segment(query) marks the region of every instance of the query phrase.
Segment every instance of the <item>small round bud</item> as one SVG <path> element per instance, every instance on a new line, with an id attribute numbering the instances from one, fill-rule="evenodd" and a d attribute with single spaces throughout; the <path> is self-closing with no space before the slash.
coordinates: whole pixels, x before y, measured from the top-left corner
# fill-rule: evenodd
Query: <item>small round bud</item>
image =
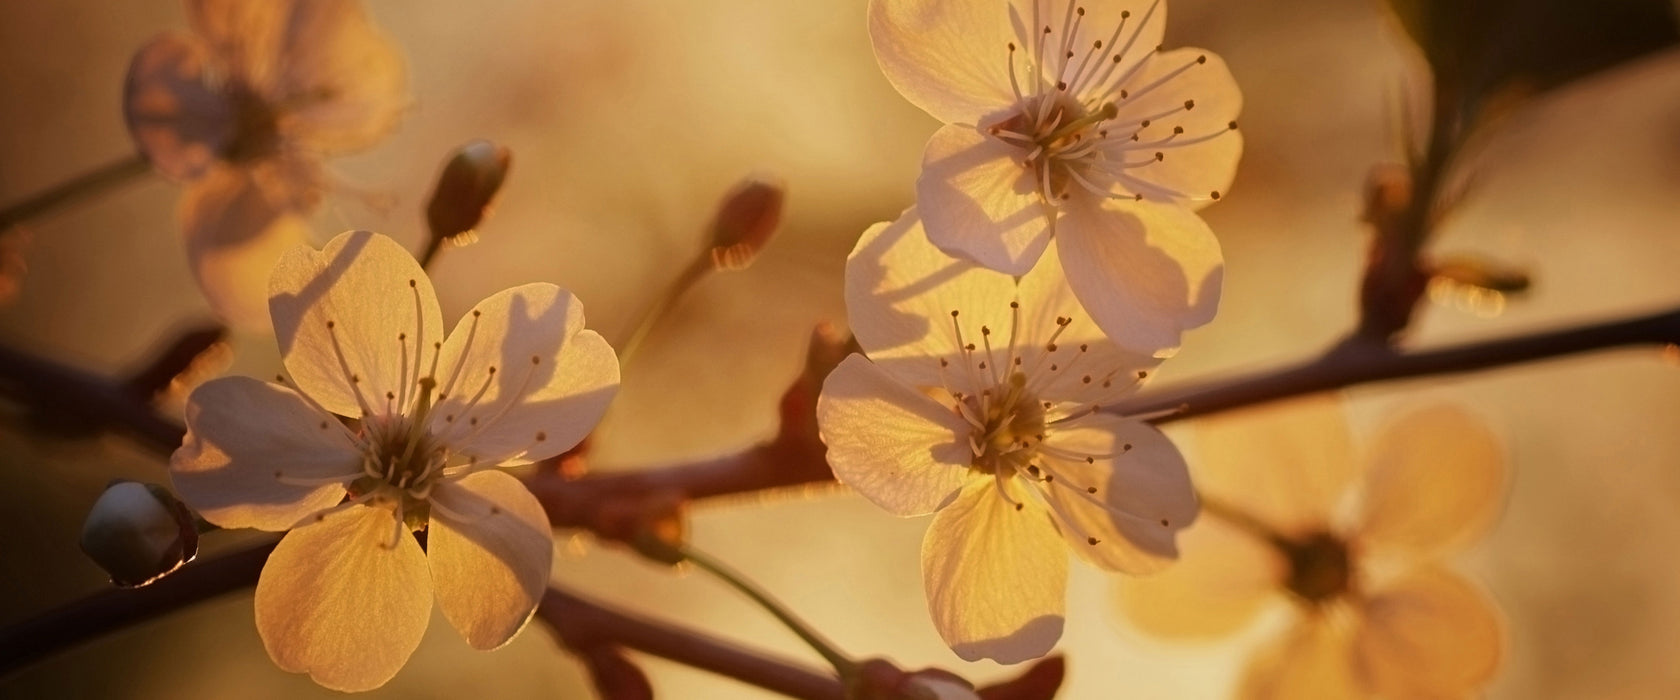
<path id="1" fill-rule="evenodd" d="M 119 480 L 111 484 L 94 505 L 85 521 L 80 543 L 83 551 L 108 573 L 116 585 L 126 587 L 143 586 L 172 572 L 197 555 L 198 533 L 192 513 L 163 487 L 139 482 Z"/>
<path id="2" fill-rule="evenodd" d="M 511 164 L 511 150 L 487 140 L 475 140 L 457 148 L 439 175 L 426 211 L 428 227 L 435 238 L 462 244 L 469 243 L 475 236 L 474 231 L 486 217 L 493 201 L 504 181 Z"/>
<path id="3" fill-rule="evenodd" d="M 780 223 L 785 195 L 783 187 L 778 184 L 756 179 L 749 179 L 740 183 L 724 197 L 711 225 L 711 252 L 714 268 L 722 270 L 737 270 L 746 268 L 752 263 L 772 238 Z"/>

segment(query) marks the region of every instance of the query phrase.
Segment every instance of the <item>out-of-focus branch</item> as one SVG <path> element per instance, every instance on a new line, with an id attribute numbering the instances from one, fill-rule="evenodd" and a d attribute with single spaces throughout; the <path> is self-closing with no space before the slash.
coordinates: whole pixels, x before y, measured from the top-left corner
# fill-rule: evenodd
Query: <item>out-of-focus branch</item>
<path id="1" fill-rule="evenodd" d="M 0 208 L 0 231 L 103 193 L 150 171 L 150 163 L 141 155 L 137 153 L 106 164 L 10 206 Z"/>
<path id="2" fill-rule="evenodd" d="M 0 393 L 22 402 L 33 412 L 32 416 L 56 428 L 92 431 L 111 430 L 126 434 L 144 446 L 166 457 L 182 442 L 183 430 L 177 423 L 158 414 L 150 402 L 151 397 L 138 395 L 122 384 L 51 360 L 0 345 Z"/>

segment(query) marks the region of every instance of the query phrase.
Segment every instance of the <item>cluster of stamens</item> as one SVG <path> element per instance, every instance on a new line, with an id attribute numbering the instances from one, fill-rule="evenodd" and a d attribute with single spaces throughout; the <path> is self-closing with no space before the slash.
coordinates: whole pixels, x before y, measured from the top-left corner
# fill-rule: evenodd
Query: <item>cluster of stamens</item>
<path id="1" fill-rule="evenodd" d="M 1016 342 L 1022 333 L 1020 303 L 1011 301 L 1008 336 L 1000 347 L 994 347 L 991 327 L 980 325 L 980 345 L 965 339 L 960 309 L 950 312 L 957 347 L 953 358 L 938 358 L 944 388 L 953 400 L 952 410 L 960 414 L 970 429 L 966 438 L 972 457 L 969 470 L 993 478 L 999 496 L 1021 511 L 1026 503 L 1012 495 L 1012 484 L 1027 484 L 1027 495 L 1049 506 L 1052 489 L 1060 489 L 1111 512 L 1113 508 L 1102 498 L 1098 484 L 1089 482 L 1081 467 L 1120 457 L 1132 449 L 1130 444 L 1116 445 L 1113 453 L 1089 454 L 1046 443 L 1046 436 L 1057 430 L 1070 428 L 1099 412 L 1102 397 L 1111 395 L 1114 383 L 1134 380 L 1125 368 L 1089 368 L 1090 345 L 1068 347 L 1055 342 L 1076 321 L 1068 316 L 1055 318 L 1055 328 L 1042 345 L 1022 346 Z M 1071 528 L 1093 546 L 1102 540 L 1082 531 L 1076 521 L 1049 507 L 1062 527 Z M 1052 386 L 1064 377 L 1078 377 L 1078 385 Z M 1147 374 L 1139 371 L 1134 377 L 1141 380 Z"/>
<path id="2" fill-rule="evenodd" d="M 1008 72 L 1016 104 L 1008 116 L 983 127 L 985 133 L 1021 151 L 1020 164 L 1035 175 L 1041 197 L 1052 203 L 1070 198 L 1075 185 L 1099 197 L 1144 199 L 1146 189 L 1153 198 L 1160 190 L 1147 186 L 1145 168 L 1164 161 L 1171 150 L 1208 141 L 1236 128 L 1236 122 L 1212 133 L 1187 135 L 1184 126 L 1167 123 L 1196 107 L 1194 99 L 1151 114 L 1130 114 L 1124 105 L 1151 93 L 1207 61 L 1205 54 L 1167 71 L 1146 84 L 1134 85 L 1138 76 L 1160 56 L 1160 47 L 1138 47 L 1137 40 L 1158 9 L 1158 0 L 1135 23 L 1127 10 L 1107 39 L 1095 38 L 1083 49 L 1076 45 L 1087 11 L 1074 0 L 1069 0 L 1059 27 L 1044 21 L 1054 13 L 1041 12 L 1042 0 L 1034 0 L 1030 26 L 1041 29 L 1008 45 Z M 1026 52 L 1024 69 L 1017 66 L 1017 53 Z M 1218 199 L 1219 192 L 1192 194 Z M 1127 56 L 1144 55 L 1127 66 Z M 1171 193 L 1186 198 L 1192 193 Z M 1016 18 L 1018 26 L 1029 18 Z"/>

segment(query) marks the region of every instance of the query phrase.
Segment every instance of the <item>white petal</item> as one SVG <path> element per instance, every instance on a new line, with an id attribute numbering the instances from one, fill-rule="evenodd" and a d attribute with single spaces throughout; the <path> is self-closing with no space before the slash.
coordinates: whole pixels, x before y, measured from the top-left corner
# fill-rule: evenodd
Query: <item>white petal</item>
<path id="1" fill-rule="evenodd" d="M 883 73 L 905 98 L 943 122 L 975 124 L 988 114 L 1010 106 L 1014 101 L 1008 77 L 1008 43 L 1014 40 L 1005 8 L 999 3 L 932 0 L 871 0 L 867 14 L 872 45 Z"/>
<path id="2" fill-rule="evenodd" d="M 1196 419 L 1195 453 L 1200 458 L 1193 463 L 1197 485 L 1206 498 L 1248 514 L 1285 535 L 1296 536 L 1328 527 L 1360 474 L 1340 393 L 1321 393 L 1293 400 Z"/>
<path id="3" fill-rule="evenodd" d="M 1129 162 L 1143 162 L 1141 166 L 1126 169 L 1116 182 L 1118 191 L 1141 194 L 1151 201 L 1186 203 L 1202 207 L 1228 191 L 1235 174 L 1243 144 L 1241 132 L 1232 128 L 1241 109 L 1241 94 L 1224 60 L 1206 50 L 1185 48 L 1159 53 L 1125 85 L 1134 93 L 1166 79 L 1164 83 L 1116 103 L 1119 108 L 1115 123 L 1134 123 L 1154 116 L 1149 126 L 1138 131 L 1138 141 L 1114 149 L 1116 158 Z M 1152 159 L 1155 152 L 1162 154 L 1159 161 Z M 1182 109 L 1187 102 L 1194 104 L 1192 109 Z M 1182 128 L 1184 132 L 1174 135 L 1175 128 Z M 1107 180 L 1093 175 L 1094 180 Z"/>
<path id="4" fill-rule="evenodd" d="M 1287 572 L 1288 563 L 1267 543 L 1213 518 L 1202 518 L 1178 537 L 1182 553 L 1179 561 L 1152 576 L 1124 577 L 1119 580 L 1120 609 L 1129 621 L 1148 634 L 1169 638 L 1212 638 L 1234 634 L 1251 621 L 1267 602 L 1274 599 Z"/>
<path id="5" fill-rule="evenodd" d="M 211 522 L 226 528 L 248 527 L 273 531 L 286 530 L 313 513 L 340 503 L 346 492 L 345 484 L 360 475 L 361 456 L 335 418 L 317 411 L 293 390 L 245 377 L 225 377 L 204 383 L 189 396 L 185 413 L 187 432 L 181 447 L 171 456 L 171 481 L 183 500 Z M 302 485 L 287 484 L 283 479 L 306 482 Z"/>
<path id="6" fill-rule="evenodd" d="M 302 216 L 270 200 L 246 170 L 218 167 L 188 189 L 180 201 L 179 212 L 189 265 L 212 310 L 237 328 L 268 333 L 271 329 L 268 296 L 268 277 L 282 254 L 310 241 L 310 228 Z"/>
<path id="7" fill-rule="evenodd" d="M 1216 312 L 1222 282 L 1223 262 L 1219 246 L 1206 224 L 1195 214 L 1176 206 L 1076 197 L 1064 203 L 1058 231 L 1058 252 L 1070 285 L 1096 324 L 1116 343 L 1137 352 L 1166 356 L 1176 351 L 1183 331 L 1208 323 Z"/>
<path id="8" fill-rule="evenodd" d="M 1056 244 L 1052 243 L 1050 248 L 1033 269 L 1020 278 L 1018 288 L 1021 311 L 1020 331 L 1014 339 L 1023 356 L 1022 366 L 1040 370 L 1031 377 L 1031 383 L 1041 400 L 1107 404 L 1133 392 L 1143 380 L 1139 373 L 1154 369 L 1162 361 L 1151 354 L 1126 350 L 1110 340 L 1074 295 L 1063 270 Z M 1058 317 L 1070 320 L 1058 332 Z M 1053 337 L 1055 349 L 1049 350 Z"/>
<path id="9" fill-rule="evenodd" d="M 156 38 L 136 52 L 130 64 L 124 88 L 123 104 L 125 121 L 138 148 L 159 172 L 172 179 L 189 180 L 202 176 L 220 156 L 233 137 L 235 128 L 233 109 L 224 95 L 208 86 L 206 73 L 210 60 L 207 47 L 197 38 L 177 33 L 166 33 Z"/>
<path id="10" fill-rule="evenodd" d="M 1012 275 L 1025 274 L 1041 256 L 1052 235 L 1054 210 L 1043 201 L 1037 169 L 1022 166 L 1026 154 L 1020 149 L 966 126 L 947 126 L 937 130 L 925 147 L 922 172 L 917 181 L 917 202 L 931 242 L 950 255 L 969 259 L 987 268 Z"/>
<path id="11" fill-rule="evenodd" d="M 1242 700 L 1346 700 L 1370 696 L 1355 674 L 1351 649 L 1350 629 L 1325 615 L 1311 614 L 1300 620 L 1283 639 L 1269 646 L 1250 661 L 1236 696 Z"/>
<path id="12" fill-rule="evenodd" d="M 1371 681 L 1373 690 L 1385 697 L 1457 697 L 1471 693 L 1492 678 L 1501 658 L 1503 632 L 1498 613 L 1484 593 L 1454 573 L 1431 567 L 1412 574 L 1372 596 L 1362 608 L 1363 620 L 1355 641 L 1356 652 Z"/>
<path id="13" fill-rule="evenodd" d="M 406 529 L 398 537 L 392 512 L 383 508 L 354 506 L 288 533 L 270 556 L 257 583 L 255 598 L 256 626 L 269 654 L 279 668 L 292 672 L 308 672 L 316 682 L 328 688 L 348 692 L 377 689 L 397 673 L 420 643 L 429 619 L 432 602 L 431 580 L 424 553 Z"/>
<path id="14" fill-rule="evenodd" d="M 289 139 L 316 153 L 335 153 L 359 150 L 370 146 L 394 127 L 407 106 L 406 67 L 397 46 L 373 25 L 360 3 L 349 0 L 305 0 L 293 3 L 280 42 L 280 63 L 271 88 L 277 102 L 292 105 L 282 112 L 280 128 Z"/>
<path id="15" fill-rule="evenodd" d="M 284 254 L 270 277 L 270 309 L 284 364 L 295 385 L 335 414 L 361 416 L 358 391 L 372 414 L 386 414 L 390 396 L 414 396 L 416 379 L 430 366 L 443 331 L 439 306 L 430 281 L 413 257 L 391 238 L 365 231 L 340 233 L 319 252 L 300 246 Z"/>
<path id="16" fill-rule="evenodd" d="M 895 515 L 910 516 L 930 513 L 948 502 L 968 479 L 972 452 L 965 440 L 972 428 L 954 411 L 893 378 L 870 361 L 856 354 L 846 357 L 826 379 L 816 409 L 821 438 L 827 446 L 827 459 L 838 480 L 857 490 L 861 495 Z"/>
<path id="17" fill-rule="evenodd" d="M 1057 477 L 1043 486 L 1050 503 L 1063 524 L 1062 533 L 1071 548 L 1090 563 L 1105 569 L 1134 574 L 1154 573 L 1178 557 L 1175 535 L 1196 518 L 1198 506 L 1182 454 L 1160 431 L 1143 422 L 1102 414 L 1078 420 L 1075 428 L 1049 431 L 1040 457 Z"/>
<path id="18" fill-rule="evenodd" d="M 460 320 L 445 341 L 437 368 L 440 397 L 432 411 L 432 432 L 457 451 L 499 463 L 536 461 L 573 447 L 595 427 L 618 389 L 620 368 L 613 350 L 596 332 L 585 330 L 583 307 L 573 295 L 551 284 L 537 283 L 508 289 L 486 298 Z"/>
<path id="19" fill-rule="evenodd" d="M 231 71 L 229 79 L 242 81 L 259 88 L 269 84 L 278 67 L 280 36 L 285 29 L 292 2 L 250 2 L 243 0 L 186 0 L 187 14 L 195 31 L 208 42 L 219 59 L 227 64 L 224 69 Z"/>
<path id="20" fill-rule="evenodd" d="M 951 257 L 931 245 L 914 207 L 890 224 L 880 223 L 866 230 L 847 260 L 845 294 L 848 317 L 854 335 L 865 352 L 888 372 L 915 386 L 944 386 L 947 373 L 940 371 L 940 358 L 957 365 L 948 374 L 961 383 L 969 376 L 958 362 L 960 344 L 950 312 L 958 309 L 965 342 L 977 342 L 982 325 L 999 331 L 1009 329 L 1013 312 L 1009 305 L 1018 298 L 1013 278 Z M 979 390 L 964 384 L 963 390 Z"/>
<path id="21" fill-rule="evenodd" d="M 428 558 L 438 603 L 446 618 L 474 648 L 486 650 L 504 645 L 522 628 L 534 612 L 548 581 L 552 556 L 551 530 L 543 507 L 518 479 L 504 472 L 493 470 L 473 473 L 457 481 L 441 483 L 434 491 L 428 537 Z"/>
<path id="22" fill-rule="evenodd" d="M 999 663 L 1016 663 L 1046 655 L 1061 636 L 1067 584 L 1067 555 L 1049 515 L 1039 506 L 1019 509 L 1000 497 L 994 481 L 978 481 L 967 486 L 953 503 L 937 512 L 922 545 L 924 585 L 934 624 L 953 652 L 966 661 L 989 658 Z M 1018 502 L 1029 495 L 1016 488 L 1011 496 Z"/>
<path id="23" fill-rule="evenodd" d="M 1363 491 L 1363 519 L 1358 535 L 1363 543 L 1418 554 L 1435 554 L 1459 546 L 1480 533 L 1499 512 L 1504 484 L 1504 458 L 1500 441 L 1479 417 L 1456 405 L 1438 405 L 1405 414 L 1385 428 L 1367 454 L 1370 465 Z"/>

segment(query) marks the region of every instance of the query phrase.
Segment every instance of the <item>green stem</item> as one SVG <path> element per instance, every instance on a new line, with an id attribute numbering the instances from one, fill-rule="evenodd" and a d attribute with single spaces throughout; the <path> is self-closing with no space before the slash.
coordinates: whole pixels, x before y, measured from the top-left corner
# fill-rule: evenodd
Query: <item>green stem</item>
<path id="1" fill-rule="evenodd" d="M 22 201 L 0 210 L 0 232 L 58 209 L 95 197 L 150 171 L 151 166 L 144 156 L 136 153 L 71 179 Z"/>
<path id="2" fill-rule="evenodd" d="M 662 293 L 653 306 L 643 316 L 638 325 L 620 347 L 618 353 L 620 363 L 625 365 L 655 326 L 686 293 L 715 269 L 710 254 L 710 250 L 702 250 Z"/>
<path id="3" fill-rule="evenodd" d="M 857 665 L 768 594 L 725 565 L 696 550 L 691 545 L 682 545 L 679 550 L 686 560 L 717 577 L 738 590 L 768 611 L 828 661 L 835 669 L 842 679 L 851 678 Z"/>

